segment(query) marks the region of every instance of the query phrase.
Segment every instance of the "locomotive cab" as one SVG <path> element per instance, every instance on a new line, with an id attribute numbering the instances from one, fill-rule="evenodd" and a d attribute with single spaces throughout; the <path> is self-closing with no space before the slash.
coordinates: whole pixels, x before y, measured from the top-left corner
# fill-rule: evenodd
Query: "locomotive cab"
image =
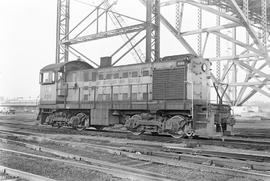
<path id="1" fill-rule="evenodd" d="M 51 64 L 44 67 L 40 70 L 40 107 L 39 116 L 41 116 L 41 123 L 44 123 L 48 115 L 57 110 L 58 109 L 66 109 L 66 102 L 68 94 L 68 85 L 66 82 L 66 78 L 68 73 L 72 71 L 77 71 L 94 68 L 92 66 L 85 62 L 81 61 L 69 61 L 71 62 L 67 62 L 55 64 Z"/>
<path id="2" fill-rule="evenodd" d="M 40 83 L 41 87 L 40 92 L 40 103 L 43 104 L 55 104 L 56 98 L 55 96 L 56 86 L 55 82 L 56 78 L 56 71 L 52 69 L 42 69 L 40 72 Z"/>

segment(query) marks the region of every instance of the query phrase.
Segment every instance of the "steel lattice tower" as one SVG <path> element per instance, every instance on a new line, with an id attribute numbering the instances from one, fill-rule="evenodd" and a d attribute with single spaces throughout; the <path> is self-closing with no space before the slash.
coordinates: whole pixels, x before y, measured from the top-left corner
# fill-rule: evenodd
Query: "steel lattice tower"
<path id="1" fill-rule="evenodd" d="M 118 6 L 106 0 L 100 1 L 100 5 L 93 7 L 92 11 L 70 30 L 69 25 L 69 18 L 70 0 L 57 0 L 57 24 L 56 63 L 67 62 L 71 54 L 83 60 L 89 61 L 94 67 L 98 67 L 98 64 L 80 51 L 75 49 L 73 45 L 89 41 L 118 36 L 122 36 L 125 43 L 110 56 L 114 58 L 124 47 L 128 48 L 125 52 L 113 61 L 113 65 L 117 64 L 126 54 L 133 52 L 133 57 L 138 61 L 145 62 L 158 61 L 160 56 L 160 24 L 162 24 L 190 54 L 207 58 L 211 61 L 214 66 L 211 75 L 212 82 L 216 84 L 221 94 L 224 94 L 224 101 L 232 105 L 242 105 L 258 92 L 266 97 L 270 97 L 270 77 L 269 73 L 270 63 L 269 53 L 270 15 L 270 2 L 266 0 L 178 0 L 166 0 L 159 2 L 159 0 L 133 0 L 140 2 L 145 6 L 146 14 L 146 20 L 142 20 L 119 13 L 113 9 Z M 196 29 L 186 30 L 182 30 L 185 25 L 183 20 L 188 10 L 187 6 L 198 8 L 194 15 L 195 20 L 188 23 L 195 23 Z M 175 24 L 171 23 L 170 19 L 159 12 L 161 8 L 171 6 L 176 4 L 176 14 Z M 101 16 L 112 17 L 115 27 L 117 28 L 103 31 L 99 28 Z M 91 22 L 80 32 L 72 37 L 72 33 L 90 16 L 96 16 L 96 18 Z M 204 12 L 216 17 L 216 24 L 205 26 Z M 230 42 L 229 54 L 225 56 L 222 47 L 224 41 Z M 94 25 L 95 23 L 97 27 L 96 32 L 89 34 L 85 34 L 85 30 Z M 208 49 L 215 46 L 215 55 L 210 57 L 205 54 L 210 50 Z M 124 19 L 131 19 L 137 22 L 137 24 L 129 25 Z M 145 49 L 144 53 L 139 49 L 139 45 L 145 41 Z M 197 44 L 193 44 L 188 41 L 186 37 L 193 37 Z M 224 85 L 229 85 L 228 91 L 224 92 Z M 239 38 L 241 34 L 245 34 L 244 40 Z M 108 19 L 110 18 L 106 18 L 105 27 L 107 27 Z M 139 37 L 140 33 L 145 33 L 143 37 Z M 231 33 L 224 33 L 227 31 Z"/>
<path id="2" fill-rule="evenodd" d="M 68 45 L 63 45 L 62 42 L 64 40 L 68 40 L 69 36 L 68 37 L 69 27 L 69 20 L 70 0 L 57 0 L 57 16 L 56 35 L 56 63 L 60 63 L 62 61 L 67 62 L 68 60 Z"/>

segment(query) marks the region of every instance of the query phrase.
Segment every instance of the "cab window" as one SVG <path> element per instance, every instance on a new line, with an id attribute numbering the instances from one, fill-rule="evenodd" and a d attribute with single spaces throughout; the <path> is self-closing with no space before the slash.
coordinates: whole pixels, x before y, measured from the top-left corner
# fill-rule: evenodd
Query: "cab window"
<path id="1" fill-rule="evenodd" d="M 64 72 L 58 72 L 58 77 L 57 75 L 58 78 L 58 82 L 60 80 L 64 80 L 63 73 Z"/>
<path id="2" fill-rule="evenodd" d="M 42 74 L 41 72 L 40 82 L 43 84 L 50 84 L 55 82 L 55 73 L 53 72 L 43 72 Z"/>

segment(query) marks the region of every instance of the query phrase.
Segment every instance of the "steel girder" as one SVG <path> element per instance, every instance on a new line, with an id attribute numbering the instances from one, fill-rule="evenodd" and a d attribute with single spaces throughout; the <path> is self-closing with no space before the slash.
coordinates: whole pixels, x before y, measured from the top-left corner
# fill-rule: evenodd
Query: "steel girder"
<path id="1" fill-rule="evenodd" d="M 67 62 L 68 60 L 68 45 L 64 45 L 60 42 L 63 40 L 68 40 L 69 24 L 69 14 L 70 4 L 70 0 L 57 0 L 57 16 L 56 35 L 56 63 L 60 63 L 62 61 Z"/>
<path id="2" fill-rule="evenodd" d="M 74 48 L 73 45 L 95 40 L 121 35 L 123 40 L 125 41 L 124 46 L 119 47 L 122 49 L 125 45 L 129 49 L 119 57 L 122 58 L 128 53 L 132 53 L 133 57 L 135 58 L 137 63 L 141 62 L 160 61 L 160 35 L 159 24 L 160 20 L 159 11 L 159 0 L 150 0 L 146 9 L 147 13 L 146 20 L 144 21 L 122 14 L 116 12 L 112 9 L 116 2 L 110 3 L 109 0 L 103 0 L 98 6 L 94 6 L 94 10 L 89 13 L 88 15 L 83 18 L 69 31 L 69 5 L 67 5 L 68 0 L 64 4 L 62 0 L 58 0 L 57 25 L 57 45 L 56 54 L 57 64 L 63 59 L 68 62 L 68 55 L 71 54 L 77 57 L 77 59 L 86 60 L 90 62 L 94 67 L 98 67 L 97 63 L 93 61 L 79 50 Z M 146 47 L 145 56 L 138 46 L 143 40 L 146 40 Z M 105 17 L 105 31 L 100 30 L 99 26 L 102 17 Z M 129 25 L 125 22 L 124 18 L 137 21 L 140 24 L 135 24 Z M 109 18 L 117 29 L 108 30 L 108 24 Z M 142 32 L 144 29 L 147 35 L 142 38 L 137 38 L 138 32 Z M 96 32 L 90 34 L 85 32 L 94 26 L 96 26 Z M 90 22 L 82 29 L 78 30 L 88 19 L 92 18 Z M 60 17 L 65 17 L 65 26 L 59 22 L 62 22 Z M 118 49 L 111 55 L 114 55 L 121 51 Z M 80 32 L 75 35 L 73 35 L 76 30 Z M 112 64 L 114 65 L 120 60 L 118 59 Z M 129 35 L 133 32 L 137 36 Z M 64 58 L 60 58 L 63 54 Z M 83 3 L 92 6 L 91 4 Z"/>
<path id="3" fill-rule="evenodd" d="M 160 2 L 160 6 L 158 0 L 138 0 L 146 6 L 147 12 L 146 21 L 138 21 L 138 24 L 132 25 L 126 25 L 126 23 L 120 23 L 119 17 L 131 18 L 136 21 L 136 18 L 129 17 L 118 13 L 115 17 L 115 12 L 110 9 L 114 6 L 105 0 L 93 11 L 99 11 L 97 16 L 93 23 L 89 24 L 90 26 L 99 20 L 100 16 L 106 16 L 110 13 L 117 25 L 116 29 L 103 32 L 97 28 L 97 32 L 93 34 L 80 36 L 82 33 L 72 38 L 69 38 L 71 32 L 67 26 L 69 18 L 69 9 L 58 11 L 57 54 L 56 62 L 63 60 L 67 61 L 68 57 L 68 52 L 73 53 L 90 61 L 92 60 L 71 46 L 74 44 L 113 36 L 124 35 L 126 41 L 120 48 L 129 45 L 129 48 L 120 58 L 133 51 L 139 59 L 149 61 L 159 60 L 160 38 L 159 21 L 164 25 L 189 53 L 206 58 L 213 62 L 218 62 L 219 66 L 214 69 L 211 76 L 213 81 L 216 85 L 221 85 L 228 84 L 229 88 L 224 97 L 232 105 L 241 105 L 248 100 L 258 92 L 268 97 L 270 95 L 267 86 L 270 81 L 268 70 L 270 61 L 268 57 L 269 47 L 269 24 L 267 10 L 270 9 L 267 0 L 261 0 L 256 9 L 250 6 L 258 1 L 255 0 L 169 0 Z M 198 21 L 193 21 L 198 24 L 195 30 L 182 31 L 182 27 L 185 26 L 183 19 L 185 16 L 185 5 L 192 6 L 198 8 L 197 15 Z M 173 5 L 176 4 L 176 26 L 173 25 L 166 16 L 160 14 L 159 8 L 165 6 Z M 205 28 L 203 15 L 205 11 L 217 17 L 217 24 Z M 224 55 L 218 42 L 226 41 L 231 42 L 231 55 Z M 136 46 L 145 39 L 146 43 L 146 57 L 136 50 Z M 211 57 L 205 55 L 209 46 L 216 46 L 216 55 Z M 197 47 L 194 47 L 185 37 L 195 35 L 197 38 Z M 238 39 L 239 34 L 238 30 L 244 28 L 246 32 L 246 40 Z M 145 29 L 146 35 L 138 41 L 136 40 L 137 33 L 141 32 Z M 68 0 L 58 0 L 60 5 L 67 4 Z M 216 42 L 210 41 L 212 36 L 216 37 Z M 221 93 L 224 90 L 221 86 L 217 86 Z M 112 55 L 119 52 L 118 48 Z M 114 63 L 119 62 L 118 58 Z M 93 65 L 98 66 L 94 61 Z M 129 33 L 135 34 L 128 36 Z M 71 30 L 76 29 L 76 26 Z M 221 71 L 218 73 L 214 71 Z M 69 7 L 65 5 L 65 8 Z M 244 77 L 243 79 L 238 77 Z"/>
<path id="4" fill-rule="evenodd" d="M 96 40 L 104 38 L 107 38 L 120 35 L 123 34 L 131 33 L 140 31 L 146 28 L 146 24 L 145 23 L 141 23 L 141 24 L 134 25 L 121 28 L 112 30 L 104 31 L 106 32 L 101 32 L 94 34 L 83 36 L 77 37 L 79 38 L 70 39 L 66 41 L 63 41 L 64 45 L 65 44 L 71 45 L 85 42 L 90 41 Z"/>
<path id="5" fill-rule="evenodd" d="M 145 56 L 143 51 L 141 49 L 139 45 L 137 46 L 133 46 L 137 43 L 136 42 L 133 38 L 131 38 L 129 34 L 125 33 L 127 34 L 121 34 L 121 37 L 125 43 L 124 42 L 125 47 L 126 45 L 129 49 L 131 48 L 131 55 L 132 55 L 136 62 L 137 63 L 141 63 L 145 60 Z M 125 15 L 121 15 L 114 13 L 112 14 L 108 14 L 111 20 L 116 28 L 122 28 L 127 26 L 127 24 L 123 17 L 121 17 Z M 107 0 L 105 3 L 105 7 L 107 8 L 111 5 L 110 4 Z M 114 7 L 113 7 L 110 9 L 114 11 Z M 135 48 L 132 48 L 130 47 L 134 47 Z M 136 37 L 135 35 L 134 38 Z M 121 48 L 120 49 L 121 51 Z"/>
<path id="6" fill-rule="evenodd" d="M 245 0 L 241 1 L 235 0 L 170 0 L 161 2 L 161 7 L 176 4 L 188 5 L 198 8 L 198 29 L 180 32 L 178 32 L 178 36 L 182 36 L 183 40 L 186 36 L 205 34 L 204 44 L 202 49 L 201 55 L 213 62 L 218 62 L 222 67 L 217 67 L 212 71 L 222 71 L 219 73 L 212 73 L 211 75 L 214 82 L 221 85 L 228 84 L 229 88 L 225 98 L 231 105 L 242 105 L 258 92 L 269 98 L 270 96 L 269 88 L 267 86 L 270 80 L 269 70 L 270 60 L 268 56 L 270 22 L 269 21 L 267 12 L 270 8 L 266 0 L 261 0 L 261 2 L 250 0 Z M 208 42 L 208 36 L 215 36 L 223 41 L 225 40 L 232 43 L 231 55 L 207 57 L 204 56 L 204 51 L 208 44 L 215 44 L 212 42 Z M 202 28 L 202 23 L 200 10 L 202 10 L 222 18 L 225 23 L 205 28 Z M 237 31 L 244 28 L 246 32 L 246 41 L 237 37 Z M 193 50 L 194 47 L 190 46 L 188 42 L 181 40 L 184 42 L 184 46 L 188 49 L 190 53 L 196 54 Z M 254 7 L 248 7 L 252 3 L 258 3 L 257 11 Z M 222 87 L 218 87 L 220 92 L 224 90 Z M 217 53 L 220 48 L 217 47 L 218 43 L 216 42 Z M 202 42 L 198 42 L 198 47 L 200 47 Z M 185 11 L 183 11 L 183 16 L 185 16 Z M 202 41 L 200 37 L 198 40 Z"/>

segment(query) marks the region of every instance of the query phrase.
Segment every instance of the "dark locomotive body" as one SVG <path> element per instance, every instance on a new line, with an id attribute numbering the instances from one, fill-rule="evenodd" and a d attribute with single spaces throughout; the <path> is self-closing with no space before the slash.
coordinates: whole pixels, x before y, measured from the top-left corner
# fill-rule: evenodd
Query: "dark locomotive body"
<path id="1" fill-rule="evenodd" d="M 65 63 L 55 64 L 49 65 L 41 69 L 40 76 L 41 89 L 40 100 L 40 112 L 39 116 L 42 123 L 50 124 L 54 126 L 71 126 L 78 129 L 83 129 L 90 126 L 98 129 L 117 124 L 124 124 L 130 130 L 137 133 L 149 132 L 156 133 L 166 133 L 174 136 L 193 135 L 193 134 L 210 136 L 225 132 L 229 133 L 233 124 L 230 113 L 230 107 L 226 105 L 210 104 L 210 100 L 209 69 L 210 65 L 207 60 L 189 55 L 179 55 L 175 56 L 165 57 L 158 62 L 128 65 L 122 66 L 112 67 L 110 57 L 105 57 L 101 59 L 100 68 L 95 69 L 85 62 L 81 61 L 73 61 Z"/>

